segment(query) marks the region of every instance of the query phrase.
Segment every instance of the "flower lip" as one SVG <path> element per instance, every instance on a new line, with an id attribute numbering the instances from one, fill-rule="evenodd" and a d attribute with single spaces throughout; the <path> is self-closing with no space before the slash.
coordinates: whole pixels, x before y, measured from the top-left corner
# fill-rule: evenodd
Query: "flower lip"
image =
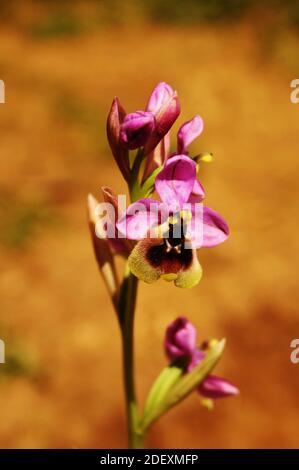
<path id="1" fill-rule="evenodd" d="M 160 278 L 169 281 L 173 281 L 176 286 L 182 288 L 191 288 L 199 282 L 202 276 L 202 270 L 197 257 L 196 250 L 192 249 L 185 249 L 178 246 L 170 246 L 164 238 L 157 239 L 145 238 L 137 243 L 129 257 L 129 265 L 132 273 L 141 280 L 147 283 L 151 283 L 156 281 Z"/>
<path id="2" fill-rule="evenodd" d="M 154 267 L 162 267 L 164 274 L 176 273 L 176 272 L 189 269 L 192 263 L 193 256 L 192 255 L 192 250 L 186 249 L 185 250 L 181 243 L 174 238 L 170 244 L 169 239 L 164 239 L 161 244 L 154 244 L 148 249 L 147 254 L 147 261 Z"/>
<path id="3" fill-rule="evenodd" d="M 158 227 L 161 238 L 152 242 L 148 241 L 148 246 L 145 252 L 145 258 L 147 263 L 155 269 L 161 269 L 163 279 L 168 280 L 175 280 L 175 276 L 173 279 L 169 276 L 172 275 L 176 276 L 180 272 L 186 271 L 191 268 L 194 259 L 194 255 L 191 249 L 185 247 L 185 239 L 187 231 L 187 222 L 177 214 L 171 215 L 163 225 Z"/>

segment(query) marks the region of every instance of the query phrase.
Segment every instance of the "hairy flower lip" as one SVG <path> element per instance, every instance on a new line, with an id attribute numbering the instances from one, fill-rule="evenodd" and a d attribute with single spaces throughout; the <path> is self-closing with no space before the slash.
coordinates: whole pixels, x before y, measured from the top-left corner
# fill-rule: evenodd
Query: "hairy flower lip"
<path id="1" fill-rule="evenodd" d="M 132 273 L 141 280 L 149 284 L 156 281 L 160 278 L 169 281 L 173 281 L 177 287 L 186 288 L 191 288 L 199 282 L 202 276 L 202 270 L 197 258 L 196 250 L 183 250 L 180 252 L 174 249 L 167 251 L 164 239 L 155 239 L 147 238 L 138 242 L 132 251 L 129 257 L 129 265 Z"/>

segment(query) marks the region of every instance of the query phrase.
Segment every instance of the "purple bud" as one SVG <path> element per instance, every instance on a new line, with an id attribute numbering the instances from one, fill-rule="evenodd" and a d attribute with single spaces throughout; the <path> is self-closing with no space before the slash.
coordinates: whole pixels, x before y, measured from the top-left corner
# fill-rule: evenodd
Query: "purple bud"
<path id="1" fill-rule="evenodd" d="M 151 112 L 155 115 L 156 121 L 156 125 L 151 137 L 147 143 L 145 149 L 145 156 L 149 153 L 157 146 L 160 141 L 168 132 L 176 120 L 180 113 L 180 105 L 177 93 L 168 84 L 161 82 L 154 89 L 149 99 L 147 106 L 147 111 Z"/>
<path id="2" fill-rule="evenodd" d="M 125 179 L 128 180 L 130 172 L 129 158 L 128 154 L 128 150 L 121 144 L 120 137 L 120 133 L 121 125 L 124 119 L 126 114 L 124 109 L 120 104 L 117 96 L 113 101 L 111 107 L 107 120 L 107 136 L 111 150 L 118 166 Z"/>
<path id="3" fill-rule="evenodd" d="M 203 129 L 203 119 L 199 116 L 195 116 L 194 118 L 184 123 L 180 128 L 177 135 L 177 150 L 179 154 L 188 154 L 187 148 L 201 133 Z"/>
<path id="4" fill-rule="evenodd" d="M 154 89 L 152 92 L 147 105 L 147 111 L 149 111 L 156 115 L 157 115 L 162 108 L 167 104 L 174 94 L 175 93 L 173 89 L 169 85 L 164 82 L 160 82 Z"/>
<path id="5" fill-rule="evenodd" d="M 154 115 L 150 112 L 141 111 L 137 111 L 126 115 L 123 122 L 121 126 L 121 133 L 120 135 L 123 145 L 132 150 L 144 146 L 148 140 L 155 126 L 155 119 Z"/>
<path id="6" fill-rule="evenodd" d="M 207 398 L 215 399 L 224 398 L 230 396 L 238 395 L 240 393 L 237 387 L 225 379 L 213 375 L 209 375 L 200 385 L 198 389 L 199 393 L 203 396 Z"/>
<path id="7" fill-rule="evenodd" d="M 184 317 L 179 317 L 169 325 L 166 331 L 165 340 L 165 350 L 168 357 L 171 361 L 180 358 L 187 357 L 191 357 L 195 351 L 196 347 L 196 330 L 194 326 Z"/>

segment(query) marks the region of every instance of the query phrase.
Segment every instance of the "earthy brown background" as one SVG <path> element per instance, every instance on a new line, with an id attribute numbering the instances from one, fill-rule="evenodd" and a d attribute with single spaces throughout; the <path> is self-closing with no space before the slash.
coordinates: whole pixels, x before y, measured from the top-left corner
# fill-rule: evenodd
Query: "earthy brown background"
<path id="1" fill-rule="evenodd" d="M 1 159 L 0 208 L 1 273 L 0 278 L 0 336 L 7 344 L 7 365 L 0 365 L 0 447 L 121 447 L 126 445 L 121 375 L 120 339 L 116 319 L 92 254 L 86 223 L 85 195 L 90 191 L 99 196 L 100 185 L 108 185 L 122 193 L 124 185 L 116 169 L 105 139 L 105 119 L 113 96 L 117 94 L 128 111 L 142 108 L 153 86 L 162 79 L 178 90 L 182 106 L 181 122 L 199 112 L 205 122 L 204 133 L 193 146 L 194 151 L 212 150 L 215 156 L 214 163 L 203 168 L 202 179 L 207 191 L 207 202 L 230 222 L 231 236 L 228 242 L 216 248 L 199 252 L 205 275 L 199 286 L 190 291 L 180 290 L 162 281 L 152 286 L 140 285 L 136 330 L 136 364 L 139 398 L 143 401 L 152 381 L 165 362 L 162 341 L 166 325 L 179 314 L 185 314 L 197 325 L 201 340 L 207 337 L 227 337 L 227 351 L 216 371 L 239 385 L 241 397 L 217 402 L 214 412 L 203 409 L 196 393 L 152 428 L 147 444 L 153 447 L 298 447 L 299 396 L 299 367 L 290 363 L 290 341 L 299 336 L 298 307 L 298 199 L 299 195 L 298 152 L 299 106 L 290 103 L 290 80 L 299 78 L 298 33 L 288 20 L 287 13 L 276 8 L 258 10 L 251 8 L 242 15 L 199 19 L 197 23 L 176 15 L 170 23 L 158 22 L 159 4 L 152 16 L 143 10 L 140 3 L 113 2 L 114 10 L 101 2 L 28 2 L 13 2 L 2 15 L 0 37 L 0 78 L 6 82 L 6 105 L 0 105 L 0 149 Z"/>

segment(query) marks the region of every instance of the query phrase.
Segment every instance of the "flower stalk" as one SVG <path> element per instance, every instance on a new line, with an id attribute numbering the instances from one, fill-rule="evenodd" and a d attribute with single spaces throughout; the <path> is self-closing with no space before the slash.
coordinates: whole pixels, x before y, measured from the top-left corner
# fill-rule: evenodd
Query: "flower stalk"
<path id="1" fill-rule="evenodd" d="M 128 436 L 128 442 L 129 448 L 143 448 L 143 435 L 140 429 L 140 421 L 136 396 L 134 374 L 134 323 L 136 300 L 137 294 L 138 280 L 130 271 L 127 266 L 121 292 L 121 302 L 119 306 L 119 313 L 122 341 L 123 367 L 123 371 L 125 395 L 127 416 Z"/>

